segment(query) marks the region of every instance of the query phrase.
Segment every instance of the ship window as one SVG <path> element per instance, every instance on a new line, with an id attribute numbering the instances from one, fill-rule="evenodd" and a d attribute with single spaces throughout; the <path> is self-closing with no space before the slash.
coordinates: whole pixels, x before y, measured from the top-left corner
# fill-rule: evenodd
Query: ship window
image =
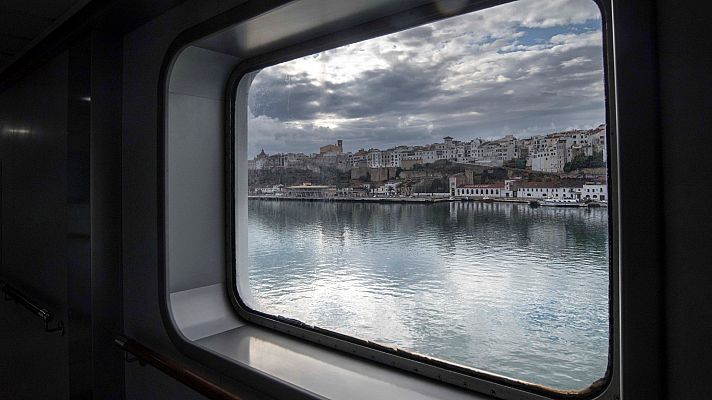
<path id="1" fill-rule="evenodd" d="M 590 0 L 560 0 L 555 7 L 545 0 L 521 0 L 478 11 L 463 13 L 390 34 L 309 54 L 298 47 L 290 61 L 282 55 L 270 64 L 265 57 L 245 61 L 236 80 L 233 169 L 234 257 L 230 271 L 238 312 L 248 320 L 377 361 L 464 386 L 494 381 L 535 393 L 575 393 L 599 390 L 609 373 L 611 319 L 608 208 L 550 200 L 515 200 L 520 196 L 547 198 L 548 188 L 520 188 L 521 183 L 565 181 L 564 164 L 526 172 L 512 188 L 512 196 L 463 201 L 450 194 L 501 194 L 499 189 L 464 189 L 457 186 L 481 184 L 500 186 L 517 171 L 506 165 L 524 165 L 540 156 L 529 144 L 586 130 L 592 133 L 606 130 L 602 21 L 598 6 Z M 482 153 L 464 163 L 449 157 L 457 146 L 477 146 L 480 140 L 495 140 L 511 158 Z M 401 160 L 392 155 L 394 166 L 381 165 L 380 151 L 394 151 L 399 146 L 412 153 L 417 145 L 427 150 Z M 574 168 L 596 161 L 579 158 L 563 161 Z M 515 159 L 519 147 L 529 147 L 529 160 Z"/>

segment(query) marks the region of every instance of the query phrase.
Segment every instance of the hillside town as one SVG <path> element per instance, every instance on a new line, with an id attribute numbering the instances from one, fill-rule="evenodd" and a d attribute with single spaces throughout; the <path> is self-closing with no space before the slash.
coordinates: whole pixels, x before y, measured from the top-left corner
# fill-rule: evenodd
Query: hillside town
<path id="1" fill-rule="evenodd" d="M 511 135 L 492 140 L 476 139 L 461 141 L 446 135 L 442 142 L 419 146 L 401 145 L 383 150 L 375 148 L 345 153 L 342 140 L 320 147 L 319 152 L 308 155 L 301 153 L 284 153 L 268 154 L 263 150 L 254 158 L 248 161 L 250 195 L 257 196 L 296 198 L 368 198 L 439 197 L 506 199 L 558 199 L 607 202 L 606 171 L 606 126 L 601 125 L 591 130 L 571 130 L 519 139 Z"/>

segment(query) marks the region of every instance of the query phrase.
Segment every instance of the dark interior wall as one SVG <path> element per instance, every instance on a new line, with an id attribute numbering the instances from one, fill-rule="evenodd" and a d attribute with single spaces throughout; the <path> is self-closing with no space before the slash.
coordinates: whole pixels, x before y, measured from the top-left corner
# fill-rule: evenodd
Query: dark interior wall
<path id="1" fill-rule="evenodd" d="M 69 50 L 69 56 L 67 128 L 67 164 L 66 168 L 67 190 L 66 206 L 67 224 L 66 252 L 67 256 L 67 334 L 69 342 L 70 394 L 71 398 L 90 398 L 91 394 L 92 375 L 91 362 L 92 356 L 91 337 L 92 314 L 90 309 L 91 299 L 91 262 L 90 251 L 91 245 L 90 218 L 90 120 L 91 116 L 90 85 L 90 47 L 87 39 L 76 42 Z"/>
<path id="2" fill-rule="evenodd" d="M 124 399 L 124 361 L 122 352 L 114 346 L 113 339 L 123 331 L 123 303 L 121 193 L 122 81 L 123 40 L 121 36 L 94 31 L 90 39 L 91 59 L 90 90 L 91 106 L 90 175 L 91 199 L 91 299 L 92 333 L 91 344 L 93 355 L 91 368 L 93 377 L 93 397 L 97 399 Z"/>
<path id="3" fill-rule="evenodd" d="M 65 325 L 65 336 L 45 332 L 42 321 L 23 308 L 8 302 L 0 302 L 0 399 L 75 398 L 123 399 L 123 355 L 113 344 L 113 337 L 122 331 L 121 250 L 121 39 L 92 31 L 72 44 L 68 50 L 0 93 L 0 161 L 2 168 L 2 264 L 0 276 L 54 313 Z"/>
<path id="4" fill-rule="evenodd" d="M 712 49 L 708 16 L 696 7 L 669 0 L 658 1 L 657 19 L 658 63 L 660 82 L 660 122 L 663 140 L 662 152 L 664 193 L 663 202 L 665 213 L 665 257 L 666 267 L 665 282 L 666 356 L 667 366 L 665 379 L 668 399 L 695 399 L 710 398 L 708 384 L 710 376 L 712 355 L 712 263 L 709 250 L 712 243 L 709 204 L 712 173 L 710 154 L 712 147 L 712 80 L 709 75 L 712 62 Z"/>
<path id="5" fill-rule="evenodd" d="M 664 383 L 664 321 L 662 296 L 664 268 L 662 253 L 664 230 L 662 226 L 662 207 L 659 201 L 661 191 L 660 172 L 661 165 L 660 148 L 660 132 L 657 119 L 658 109 L 658 89 L 655 38 L 655 3 L 646 1 L 614 1 L 615 68 L 611 69 L 615 77 L 616 137 L 610 142 L 609 151 L 618 153 L 619 165 L 611 173 L 619 176 L 618 188 L 619 208 L 611 210 L 613 215 L 618 217 L 619 225 L 618 236 L 621 288 L 620 315 L 622 364 L 620 369 L 623 377 L 622 390 L 625 399 L 665 400 Z"/>
<path id="6" fill-rule="evenodd" d="M 158 98 L 159 76 L 164 57 L 172 41 L 183 31 L 240 3 L 236 0 L 224 1 L 204 1 L 193 0 L 183 3 L 128 34 L 124 38 L 122 167 L 123 171 L 122 207 L 123 211 L 123 266 L 124 330 L 128 336 L 133 337 L 164 354 L 182 361 L 213 378 L 225 382 L 228 386 L 235 385 L 180 354 L 171 343 L 162 321 L 159 307 L 158 284 L 157 166 Z M 163 398 L 197 399 L 203 397 L 151 368 L 141 367 L 134 363 L 126 366 L 126 399 Z M 233 387 L 239 393 L 244 393 L 244 388 Z"/>
<path id="7" fill-rule="evenodd" d="M 2 263 L 0 275 L 54 312 L 57 318 L 66 322 L 68 314 L 67 294 L 67 219 L 66 212 L 67 190 L 66 170 L 67 166 L 68 52 L 65 52 L 0 94 L 0 161 L 2 165 Z M 28 311 L 9 302 L 0 302 L 0 397 L 17 399 L 62 398 L 69 395 L 68 336 L 63 337 L 56 333 L 45 333 L 43 323 Z"/>

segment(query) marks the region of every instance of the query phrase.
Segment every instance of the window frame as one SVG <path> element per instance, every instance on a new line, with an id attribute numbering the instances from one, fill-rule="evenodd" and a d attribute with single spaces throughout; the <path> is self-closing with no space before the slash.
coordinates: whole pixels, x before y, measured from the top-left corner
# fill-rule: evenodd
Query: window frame
<path id="1" fill-rule="evenodd" d="M 616 173 L 618 164 L 612 140 L 616 124 L 614 106 L 615 85 L 612 67 L 613 50 L 611 45 L 613 40 L 612 15 L 609 4 L 601 0 L 589 0 L 596 4 L 601 14 L 603 65 L 605 94 L 606 136 L 608 143 L 607 185 L 609 197 L 617 201 L 609 203 L 609 338 L 608 365 L 604 376 L 589 387 L 580 391 L 558 389 L 522 381 L 470 367 L 465 367 L 377 344 L 343 334 L 251 309 L 240 297 L 237 285 L 236 217 L 235 210 L 237 191 L 235 168 L 236 157 L 235 148 L 238 139 L 237 124 L 241 122 L 236 114 L 239 96 L 246 96 L 250 89 L 240 94 L 237 89 L 245 76 L 261 69 L 309 55 L 396 32 L 451 17 L 475 12 L 499 5 L 517 2 L 511 0 L 471 1 L 454 15 L 443 16 L 432 10 L 412 17 L 404 27 L 401 13 L 381 18 L 370 22 L 248 58 L 240 62 L 232 72 L 226 85 L 225 164 L 225 217 L 226 281 L 227 295 L 237 314 L 248 322 L 343 352 L 460 387 L 506 399 L 592 399 L 597 398 L 616 399 L 620 397 L 620 375 L 619 310 L 619 276 L 617 198 L 612 191 L 617 186 Z M 401 17 L 396 29 L 391 22 Z M 250 133 L 245 131 L 245 141 Z"/>

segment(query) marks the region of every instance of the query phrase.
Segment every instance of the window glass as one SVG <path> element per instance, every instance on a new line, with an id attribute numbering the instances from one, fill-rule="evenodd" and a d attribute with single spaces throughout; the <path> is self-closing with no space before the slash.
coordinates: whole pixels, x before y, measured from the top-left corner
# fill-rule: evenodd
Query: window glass
<path id="1" fill-rule="evenodd" d="M 239 295 L 250 309 L 279 318 L 406 351 L 415 355 L 561 390 L 583 390 L 606 375 L 609 351 L 609 214 L 607 201 L 582 197 L 584 185 L 598 185 L 607 193 L 606 134 L 601 12 L 590 0 L 521 0 L 481 11 L 454 16 L 411 29 L 318 53 L 262 69 L 254 77 L 248 95 L 247 140 L 248 168 L 247 173 L 248 219 L 235 227 L 248 257 L 237 264 Z M 545 196 L 550 187 L 566 195 Z"/>

